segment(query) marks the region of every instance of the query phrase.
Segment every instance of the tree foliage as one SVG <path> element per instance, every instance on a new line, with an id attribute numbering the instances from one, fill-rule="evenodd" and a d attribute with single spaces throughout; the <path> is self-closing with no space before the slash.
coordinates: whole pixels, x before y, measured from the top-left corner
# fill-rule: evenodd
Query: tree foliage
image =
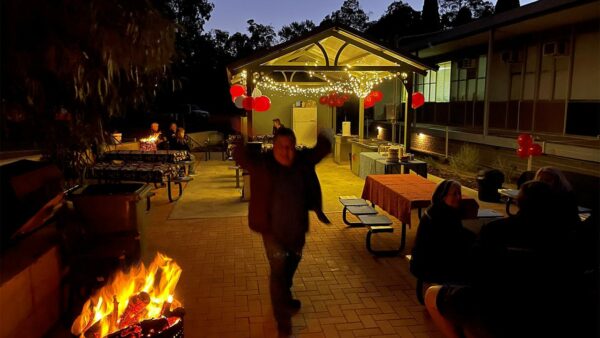
<path id="1" fill-rule="evenodd" d="M 367 33 L 372 36 L 377 38 L 389 45 L 394 45 L 397 40 L 403 36 L 417 34 L 419 31 L 419 23 L 420 17 L 419 12 L 414 10 L 406 3 L 402 1 L 396 1 L 389 5 L 387 10 L 378 21 L 374 22 L 367 30 Z"/>
<path id="2" fill-rule="evenodd" d="M 440 19 L 439 8 L 437 0 L 424 0 L 423 8 L 421 15 L 421 32 L 432 32 L 440 30 L 442 27 Z"/>
<path id="3" fill-rule="evenodd" d="M 494 14 L 494 6 L 490 1 L 484 0 L 441 0 L 440 4 L 441 20 L 443 26 L 447 28 L 453 27 L 472 21 L 472 20 L 490 16 Z"/>
<path id="4" fill-rule="evenodd" d="M 298 22 L 293 22 L 289 25 L 284 26 L 279 30 L 278 35 L 280 39 L 280 42 L 286 42 L 301 36 L 309 32 L 315 28 L 315 24 L 309 20 Z"/>
<path id="5" fill-rule="evenodd" d="M 520 1 L 518 0 L 499 0 L 496 2 L 495 9 L 495 13 L 499 13 L 520 7 Z"/>
<path id="6" fill-rule="evenodd" d="M 340 9 L 333 12 L 325 17 L 321 23 L 321 25 L 326 24 L 341 24 L 355 29 L 359 31 L 365 31 L 369 26 L 369 19 L 367 14 L 360 7 L 359 0 L 345 0 L 342 5 Z"/>

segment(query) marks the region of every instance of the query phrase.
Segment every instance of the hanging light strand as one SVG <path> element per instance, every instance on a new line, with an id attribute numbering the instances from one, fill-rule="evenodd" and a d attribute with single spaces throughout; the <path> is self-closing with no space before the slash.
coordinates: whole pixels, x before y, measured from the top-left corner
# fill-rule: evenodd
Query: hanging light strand
<path id="1" fill-rule="evenodd" d="M 388 75 L 382 76 L 377 72 L 362 73 L 358 76 L 352 73 L 351 67 L 347 67 L 344 73 L 346 80 L 332 80 L 323 71 L 318 75 L 326 82 L 322 85 L 318 85 L 314 87 L 305 87 L 294 84 L 288 84 L 284 82 L 278 82 L 267 76 L 262 76 L 256 80 L 257 87 L 259 87 L 291 96 L 317 96 L 327 94 L 332 92 L 348 94 L 353 94 L 360 98 L 366 97 L 372 90 L 376 86 L 380 84 L 384 81 L 396 78 L 401 75 L 398 73 L 388 73 Z M 307 72 L 311 78 L 316 74 L 312 71 Z"/>

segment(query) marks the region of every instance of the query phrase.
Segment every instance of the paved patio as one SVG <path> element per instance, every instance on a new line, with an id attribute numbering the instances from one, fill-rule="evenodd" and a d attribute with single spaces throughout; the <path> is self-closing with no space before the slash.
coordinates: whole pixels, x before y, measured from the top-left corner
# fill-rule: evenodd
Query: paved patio
<path id="1" fill-rule="evenodd" d="M 347 228 L 344 224 L 340 212 L 328 212 L 332 225 L 321 224 L 311 212 L 311 230 L 308 236 L 303 259 L 295 276 L 293 292 L 302 302 L 302 309 L 293 319 L 293 334 L 298 337 L 441 337 L 425 310 L 418 302 L 414 293 L 416 281 L 409 271 L 405 257 L 374 258 L 365 248 L 366 229 L 362 228 Z M 271 309 L 268 282 L 269 269 L 260 236 L 248 229 L 246 217 L 205 218 L 178 220 L 168 219 L 175 203 L 168 203 L 164 189 L 158 189 L 148 216 L 148 226 L 143 230 L 144 257 L 147 262 L 157 250 L 173 257 L 183 269 L 176 296 L 182 300 L 186 309 L 185 333 L 187 337 L 273 337 L 277 335 Z M 359 179 L 352 175 L 348 165 L 337 165 L 328 157 L 318 168 L 325 198 L 331 200 L 341 193 L 360 195 L 363 186 L 352 181 L 344 185 L 343 181 Z M 399 241 L 399 230 L 391 234 L 380 234 L 373 242 L 375 246 L 397 247 Z M 214 161 L 201 161 L 197 169 L 199 175 L 210 172 L 220 172 L 214 168 L 222 165 L 225 171 L 230 162 Z M 416 231 L 415 225 L 408 232 L 406 253 L 410 251 Z M 231 189 L 235 189 L 235 175 L 230 171 Z M 413 214 L 413 224 L 418 224 L 416 210 Z M 400 225 L 395 218 L 394 227 L 398 230 Z M 496 204 L 495 209 L 502 210 L 504 206 Z M 338 186 L 341 181 L 346 190 Z"/>

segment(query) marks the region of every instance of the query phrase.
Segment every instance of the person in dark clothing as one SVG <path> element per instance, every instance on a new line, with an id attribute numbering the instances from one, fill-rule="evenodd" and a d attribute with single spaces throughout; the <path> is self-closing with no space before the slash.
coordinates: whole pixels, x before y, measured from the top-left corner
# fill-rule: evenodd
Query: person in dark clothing
<path id="1" fill-rule="evenodd" d="M 300 309 L 301 303 L 292 297 L 291 289 L 294 275 L 302 256 L 302 252 L 305 242 L 305 234 L 308 230 L 309 222 L 308 211 L 312 209 L 323 223 L 330 223 L 322 211 L 322 201 L 321 190 L 314 166 L 331 151 L 331 137 L 327 137 L 323 132 L 319 134 L 316 146 L 310 149 L 296 150 L 295 135 L 291 129 L 281 128 L 275 136 L 272 152 L 253 152 L 246 147 L 238 145 L 234 148 L 234 158 L 242 168 L 246 169 L 250 175 L 251 198 L 249 204 L 249 212 L 248 219 L 250 228 L 255 231 L 261 233 L 271 270 L 270 279 L 270 293 L 274 313 L 280 335 L 291 335 L 291 316 Z"/>
<path id="2" fill-rule="evenodd" d="M 192 145 L 192 141 L 190 137 L 185 134 L 185 129 L 180 127 L 177 130 L 175 138 L 170 148 L 172 150 L 186 150 L 188 153 L 188 160 L 192 162 L 189 166 L 189 175 L 195 175 L 195 157 L 191 151 Z"/>
<path id="3" fill-rule="evenodd" d="M 413 274 L 422 281 L 424 289 L 433 284 L 456 283 L 465 283 L 468 279 L 468 259 L 471 247 L 475 240 L 475 234 L 463 227 L 461 219 L 461 186 L 459 182 L 452 180 L 445 180 L 438 185 L 432 197 L 432 203 L 420 220 L 412 253 L 410 269 Z"/>
<path id="4" fill-rule="evenodd" d="M 517 200 L 519 210 L 516 215 L 487 224 L 482 229 L 473 250 L 474 266 L 470 285 L 453 285 L 435 286 L 429 289 L 425 296 L 426 307 L 437 325 L 450 337 L 472 336 L 509 337 L 557 336 L 586 336 L 574 333 L 583 329 L 580 309 L 577 304 L 580 280 L 573 264 L 574 251 L 573 242 L 564 234 L 563 227 L 568 227 L 557 218 L 557 199 L 549 185 L 538 181 L 531 181 L 522 184 Z"/>
<path id="5" fill-rule="evenodd" d="M 279 118 L 275 118 L 274 120 L 273 118 L 273 125 L 272 134 L 275 135 L 276 135 L 281 128 L 285 128 L 285 127 L 281 122 Z"/>
<path id="6" fill-rule="evenodd" d="M 174 123 L 171 123 L 168 131 L 167 132 L 166 138 L 168 142 L 169 146 L 169 149 L 175 149 L 172 147 L 174 147 L 177 137 L 177 133 L 178 129 L 177 124 L 173 122 Z"/>

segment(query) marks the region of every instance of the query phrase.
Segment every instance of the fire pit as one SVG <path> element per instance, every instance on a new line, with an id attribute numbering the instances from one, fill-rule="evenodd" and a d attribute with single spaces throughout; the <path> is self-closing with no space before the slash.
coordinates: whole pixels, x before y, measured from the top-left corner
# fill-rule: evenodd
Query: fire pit
<path id="1" fill-rule="evenodd" d="M 176 285 L 181 273 L 181 268 L 170 258 L 158 252 L 155 258 L 147 269 L 143 264 L 131 268 L 128 272 L 120 271 L 102 288 L 84 304 L 81 314 L 75 320 L 71 328 L 71 333 L 82 338 L 131 338 L 152 337 L 156 338 L 177 337 L 183 337 L 183 317 L 185 313 L 181 303 L 173 297 Z"/>

